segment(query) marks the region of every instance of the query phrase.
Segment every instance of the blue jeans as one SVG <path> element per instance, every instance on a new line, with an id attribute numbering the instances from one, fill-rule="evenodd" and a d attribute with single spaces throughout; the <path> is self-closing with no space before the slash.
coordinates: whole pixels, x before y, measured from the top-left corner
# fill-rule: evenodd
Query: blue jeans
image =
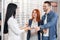
<path id="1" fill-rule="evenodd" d="M 43 36 L 42 40 L 48 40 L 48 37 L 44 36 Z"/>
<path id="2" fill-rule="evenodd" d="M 49 40 L 49 38 L 45 36 L 44 35 L 42 40 Z M 50 39 L 52 40 L 56 40 L 56 37 L 52 38 L 54 39 Z"/>
<path id="3" fill-rule="evenodd" d="M 55 37 L 51 40 L 56 40 L 56 36 L 53 36 Z"/>
<path id="4" fill-rule="evenodd" d="M 55 40 L 56 40 L 56 38 L 52 39 Z"/>

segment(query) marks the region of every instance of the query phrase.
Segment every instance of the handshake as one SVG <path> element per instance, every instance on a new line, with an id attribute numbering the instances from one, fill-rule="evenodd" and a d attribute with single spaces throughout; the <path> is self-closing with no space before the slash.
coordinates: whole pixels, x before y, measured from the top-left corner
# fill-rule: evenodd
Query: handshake
<path id="1" fill-rule="evenodd" d="M 29 27 L 27 23 L 26 25 L 23 26 L 25 27 L 20 27 L 21 31 L 23 29 L 26 31 L 30 30 L 35 29 L 36 32 L 40 30 L 40 27 Z M 47 33 L 47 30 L 45 29 L 42 30 L 44 31 L 42 32 Z"/>
<path id="2" fill-rule="evenodd" d="M 29 27 L 25 27 L 23 28 L 25 31 L 32 30 L 34 29 L 36 33 L 37 32 L 40 30 L 40 27 L 32 27 L 34 28 Z M 47 32 L 47 29 L 43 29 L 43 31 L 46 35 Z"/>
<path id="3" fill-rule="evenodd" d="M 24 30 L 26 31 L 30 30 L 35 29 L 36 32 L 40 30 L 40 27 L 35 27 L 33 28 L 29 27 L 25 27 Z"/>
<path id="4" fill-rule="evenodd" d="M 25 28 L 25 32 L 26 31 L 30 30 L 35 29 L 35 31 L 39 31 L 40 29 L 40 27 L 29 27 L 28 23 L 27 25 L 26 23 L 24 30 Z"/>
<path id="5" fill-rule="evenodd" d="M 35 29 L 35 31 L 39 31 L 40 29 L 40 27 L 36 26 L 38 27 L 29 27 L 28 23 L 25 24 L 27 25 L 25 25 L 27 30 L 31 30 Z"/>

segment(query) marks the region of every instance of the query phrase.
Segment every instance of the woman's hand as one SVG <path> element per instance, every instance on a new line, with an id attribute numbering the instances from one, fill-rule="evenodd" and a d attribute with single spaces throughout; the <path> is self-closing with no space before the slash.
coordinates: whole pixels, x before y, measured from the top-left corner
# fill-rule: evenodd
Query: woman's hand
<path id="1" fill-rule="evenodd" d="M 24 26 L 24 27 L 28 27 L 29 25 L 27 22 Z"/>
<path id="2" fill-rule="evenodd" d="M 24 30 L 27 31 L 32 29 L 29 27 L 25 27 Z"/>
<path id="3" fill-rule="evenodd" d="M 30 28 L 28 23 L 27 23 L 23 26 L 25 27 L 25 31 L 31 30 L 31 28 Z"/>

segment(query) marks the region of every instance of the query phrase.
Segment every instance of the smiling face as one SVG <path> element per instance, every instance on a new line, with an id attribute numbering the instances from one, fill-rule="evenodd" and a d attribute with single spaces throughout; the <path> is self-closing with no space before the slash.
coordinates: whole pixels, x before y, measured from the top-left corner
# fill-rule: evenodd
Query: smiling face
<path id="1" fill-rule="evenodd" d="M 34 10 L 32 14 L 33 17 L 36 18 L 37 18 L 37 12 Z"/>
<path id="2" fill-rule="evenodd" d="M 40 11 L 38 9 L 34 9 L 32 12 L 32 21 L 35 17 L 36 21 L 40 21 Z"/>
<path id="3" fill-rule="evenodd" d="M 49 8 L 50 10 L 50 7 L 46 2 L 45 4 L 44 2 L 43 7 L 44 12 L 46 12 Z"/>

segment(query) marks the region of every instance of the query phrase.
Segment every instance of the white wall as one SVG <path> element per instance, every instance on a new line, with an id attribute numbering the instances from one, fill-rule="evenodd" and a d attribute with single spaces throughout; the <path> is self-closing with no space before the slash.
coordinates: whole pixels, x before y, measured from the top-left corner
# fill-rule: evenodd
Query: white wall
<path id="1" fill-rule="evenodd" d="M 41 13 L 42 16 L 44 14 L 42 9 L 42 5 L 44 1 L 47 1 L 45 0 L 41 1 L 43 0 L 7 0 L 3 2 L 5 3 L 3 4 L 4 6 L 4 16 L 5 16 L 7 5 L 12 2 L 18 5 L 17 13 L 17 17 L 18 21 L 20 24 L 20 26 L 22 26 L 26 23 L 24 22 L 28 22 L 26 21 L 31 18 L 31 14 L 33 9 L 39 9 Z M 48 0 L 50 1 L 52 0 Z"/>

